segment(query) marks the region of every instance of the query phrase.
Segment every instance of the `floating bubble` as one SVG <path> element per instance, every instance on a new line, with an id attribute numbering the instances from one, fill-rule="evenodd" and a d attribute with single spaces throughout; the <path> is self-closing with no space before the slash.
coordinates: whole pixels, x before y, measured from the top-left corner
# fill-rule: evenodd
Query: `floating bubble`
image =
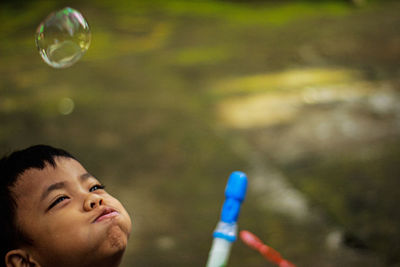
<path id="1" fill-rule="evenodd" d="M 66 97 L 67 98 L 62 98 L 59 103 L 59 112 L 64 115 L 68 115 L 72 113 L 74 109 L 75 103 L 74 105 L 74 101 L 70 98 Z"/>
<path id="2" fill-rule="evenodd" d="M 89 47 L 91 38 L 91 35 L 89 27 L 86 21 L 80 12 L 69 7 L 50 14 L 38 27 L 35 38 L 37 47 L 41 56 L 46 63 L 55 68 L 65 68 L 71 66 L 82 57 Z"/>

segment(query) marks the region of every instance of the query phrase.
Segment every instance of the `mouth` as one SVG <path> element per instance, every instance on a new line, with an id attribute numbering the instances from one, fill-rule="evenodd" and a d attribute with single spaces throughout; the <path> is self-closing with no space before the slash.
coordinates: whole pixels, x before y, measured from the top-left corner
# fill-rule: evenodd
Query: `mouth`
<path id="1" fill-rule="evenodd" d="M 110 219 L 119 215 L 119 214 L 116 210 L 112 208 L 106 207 L 107 208 L 103 208 L 99 215 L 97 216 L 93 222 L 93 223 L 97 223 L 105 220 Z"/>

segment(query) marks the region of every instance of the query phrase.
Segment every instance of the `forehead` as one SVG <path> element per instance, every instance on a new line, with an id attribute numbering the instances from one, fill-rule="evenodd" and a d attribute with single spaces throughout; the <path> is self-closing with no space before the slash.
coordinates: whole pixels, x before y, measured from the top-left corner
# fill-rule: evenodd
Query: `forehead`
<path id="1" fill-rule="evenodd" d="M 20 175 L 12 189 L 13 193 L 14 193 L 18 202 L 24 199 L 28 199 L 31 201 L 35 201 L 46 188 L 50 185 L 57 182 L 66 181 L 77 181 L 77 177 L 78 177 L 84 173 L 86 173 L 86 171 L 80 163 L 74 159 L 62 157 L 55 157 L 56 166 L 54 167 L 46 162 L 45 169 L 40 169 L 32 168 L 27 170 Z"/>

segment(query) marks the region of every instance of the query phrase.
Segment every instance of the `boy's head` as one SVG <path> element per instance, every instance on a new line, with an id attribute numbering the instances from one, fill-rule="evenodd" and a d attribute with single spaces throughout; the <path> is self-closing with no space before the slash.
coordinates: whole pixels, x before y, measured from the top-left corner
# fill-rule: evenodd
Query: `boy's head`
<path id="1" fill-rule="evenodd" d="M 88 173 L 76 159 L 66 151 L 43 145 L 38 145 L 14 153 L 0 160 L 0 208 L 2 215 L 0 221 L 0 252 L 7 266 L 118 266 L 126 247 L 131 228 L 131 223 L 129 215 L 119 201 L 106 192 L 103 185 L 94 177 Z"/>

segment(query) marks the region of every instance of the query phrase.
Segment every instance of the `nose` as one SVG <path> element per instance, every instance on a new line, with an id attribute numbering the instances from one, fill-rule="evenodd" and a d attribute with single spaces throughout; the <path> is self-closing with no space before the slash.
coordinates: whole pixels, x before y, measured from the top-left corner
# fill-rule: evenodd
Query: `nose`
<path id="1" fill-rule="evenodd" d="M 84 209 L 85 211 L 89 211 L 94 209 L 100 206 L 102 206 L 104 201 L 102 197 L 96 194 L 88 194 L 88 195 L 85 200 L 84 205 Z"/>

